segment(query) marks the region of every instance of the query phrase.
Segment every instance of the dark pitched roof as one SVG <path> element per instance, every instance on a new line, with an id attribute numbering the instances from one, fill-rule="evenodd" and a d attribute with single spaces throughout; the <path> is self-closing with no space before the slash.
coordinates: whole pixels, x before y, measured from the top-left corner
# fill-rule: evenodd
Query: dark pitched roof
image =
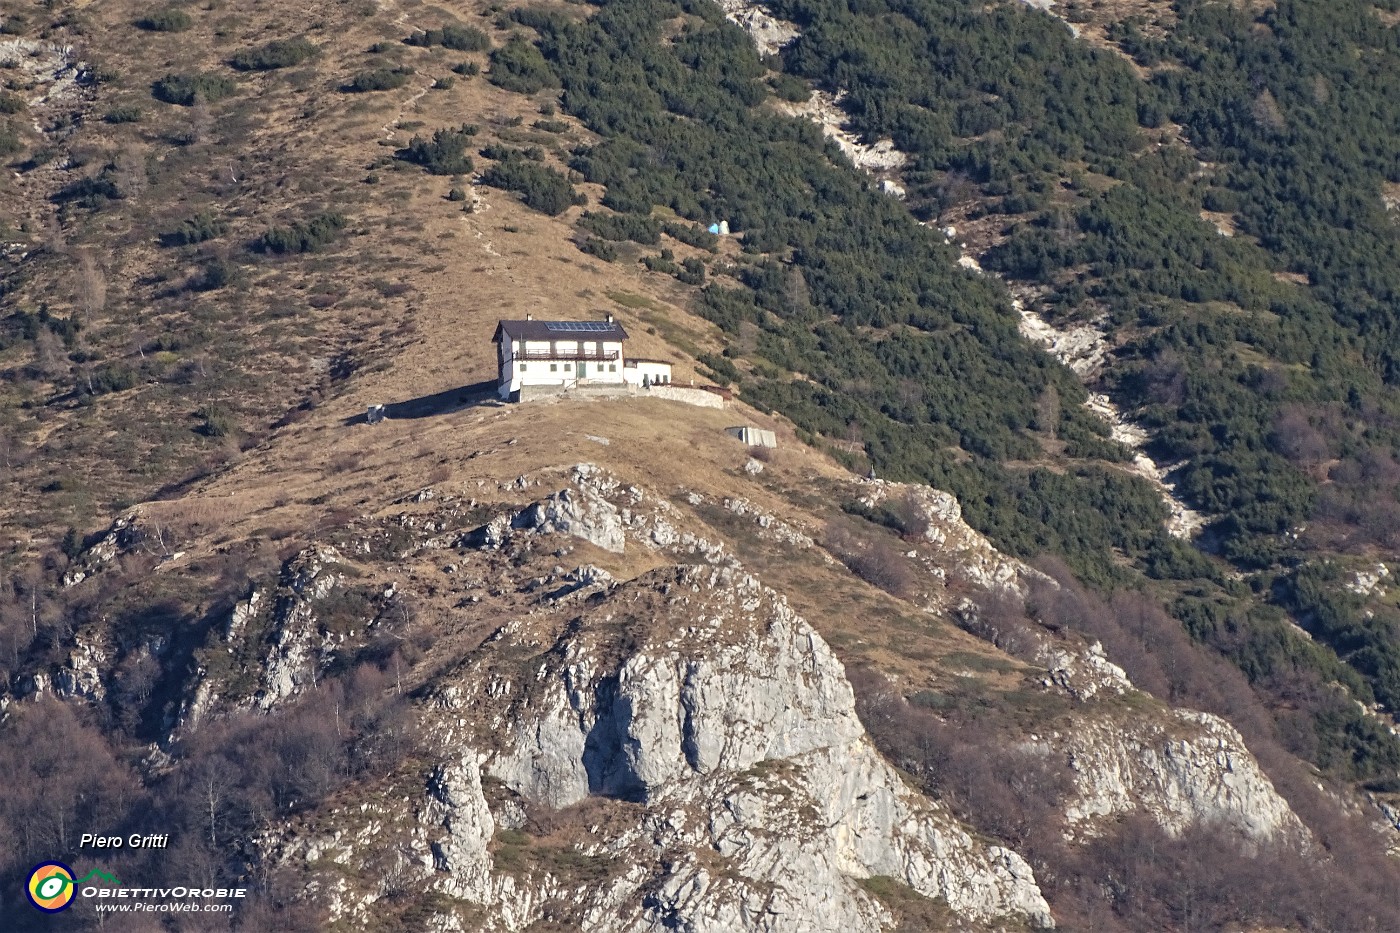
<path id="1" fill-rule="evenodd" d="M 562 340 L 610 341 L 626 340 L 628 335 L 621 325 L 611 321 L 555 321 L 533 320 L 500 320 L 492 341 L 501 343 L 503 334 L 507 335 L 507 339 L 539 341 Z"/>

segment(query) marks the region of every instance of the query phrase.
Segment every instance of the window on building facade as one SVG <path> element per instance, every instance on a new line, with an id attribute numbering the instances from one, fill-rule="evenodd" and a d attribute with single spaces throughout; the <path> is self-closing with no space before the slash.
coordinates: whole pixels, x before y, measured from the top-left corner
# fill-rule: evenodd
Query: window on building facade
<path id="1" fill-rule="evenodd" d="M 525 372 L 527 368 L 527 364 L 523 362 L 519 366 L 520 372 Z"/>
<path id="2" fill-rule="evenodd" d="M 557 371 L 558 363 L 550 363 L 550 371 L 553 372 Z"/>
<path id="3" fill-rule="evenodd" d="M 609 372 L 616 372 L 616 365 L 615 363 L 613 364 L 609 364 Z"/>
<path id="4" fill-rule="evenodd" d="M 572 364 L 567 362 L 563 364 L 565 372 L 571 371 Z"/>

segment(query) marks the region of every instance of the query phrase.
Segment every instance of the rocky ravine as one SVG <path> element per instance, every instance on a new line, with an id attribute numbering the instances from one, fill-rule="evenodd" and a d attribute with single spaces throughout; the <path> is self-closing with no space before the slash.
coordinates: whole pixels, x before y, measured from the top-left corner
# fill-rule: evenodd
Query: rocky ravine
<path id="1" fill-rule="evenodd" d="M 449 673 L 434 681 L 423 703 L 438 754 L 430 779 L 415 791 L 327 812 L 268 836 L 262 849 L 268 862 L 302 866 L 335 915 L 354 922 L 395 889 L 430 887 L 446 898 L 429 927 L 436 930 L 519 930 L 543 919 L 587 930 L 795 931 L 891 929 L 894 917 L 862 881 L 876 876 L 938 901 L 963 925 L 1054 924 L 1028 863 L 1013 851 L 974 837 L 946 808 L 909 788 L 871 745 L 858 718 L 843 667 L 817 632 L 739 563 L 743 541 L 721 542 L 681 507 L 585 463 L 566 473 L 565 487 L 478 526 L 452 531 L 450 498 L 439 498 L 444 512 L 418 516 L 425 547 L 452 549 L 454 574 L 487 581 L 483 560 L 503 575 L 473 590 L 468 613 L 491 613 L 491 595 L 513 591 L 535 594 L 527 607 L 501 608 L 506 621 Z M 1134 688 L 1099 649 L 1048 633 L 1038 649 L 1044 689 L 1071 697 L 1077 711 L 1068 727 L 1023 736 L 1024 746 L 1064 759 L 1075 779 L 1064 813 L 1066 838 L 1092 838 L 1101 822 L 1127 812 L 1146 813 L 1171 833 L 1201 821 L 1221 825 L 1254 842 L 1306 833 L 1230 727 L 1213 716 L 1119 699 Z M 316 603 L 340 584 L 322 570 L 275 614 L 316 649 L 299 651 L 275 626 L 265 639 L 291 693 L 315 678 L 309 665 L 333 663 L 336 646 L 316 633 Z M 979 559 L 988 586 L 1014 589 L 1021 567 L 963 531 L 955 500 L 933 489 L 852 482 L 867 495 L 916 494 L 930 509 L 929 544 Z M 619 555 L 639 549 L 674 562 L 620 584 L 591 564 L 538 576 L 528 558 L 569 553 L 571 540 Z M 503 842 L 533 814 L 566 826 L 526 864 Z M 322 548 L 290 560 L 283 582 L 306 581 L 308 569 L 330 561 Z"/>
<path id="2" fill-rule="evenodd" d="M 1183 464 L 1162 467 L 1143 451 L 1151 438 L 1146 430 L 1129 420 L 1118 406 L 1104 393 L 1091 391 L 1084 406 L 1109 425 L 1112 439 L 1131 450 L 1134 456 L 1130 469 L 1153 485 L 1170 513 L 1167 523 L 1167 530 L 1176 537 L 1190 540 L 1206 523 L 1206 517 L 1188 506 L 1178 495 L 1173 475 Z M 1026 303 L 1026 299 L 1017 298 L 1012 303 L 1021 316 L 1020 329 L 1023 336 L 1038 344 L 1087 383 L 1094 379 L 1105 362 L 1110 348 L 1107 336 L 1098 322 L 1057 329 Z"/>

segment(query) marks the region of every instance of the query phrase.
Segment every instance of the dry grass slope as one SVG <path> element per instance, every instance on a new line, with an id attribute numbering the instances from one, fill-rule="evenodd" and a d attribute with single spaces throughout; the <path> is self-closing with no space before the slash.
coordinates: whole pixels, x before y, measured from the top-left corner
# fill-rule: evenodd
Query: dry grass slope
<path id="1" fill-rule="evenodd" d="M 487 53 L 411 47 L 400 41 L 415 30 L 458 22 L 482 28 L 498 46 L 509 33 L 485 4 L 255 3 L 190 10 L 191 26 L 178 34 L 137 28 L 148 3 L 66 6 L 24 17 L 25 39 L 68 46 L 100 79 L 63 99 L 33 106 L 34 123 L 0 184 L 4 314 L 46 312 L 80 325 L 69 347 L 53 339 L 0 341 L 0 426 L 8 439 L 0 458 L 0 546 L 12 564 L 26 560 L 72 525 L 91 532 L 121 508 L 248 458 L 259 463 L 284 445 L 277 431 L 325 405 L 327 426 L 373 402 L 407 402 L 492 377 L 491 327 L 500 316 L 585 318 L 612 311 L 630 328 L 638 355 L 679 358 L 678 379 L 694 373 L 664 335 L 694 352 L 712 348 L 708 325 L 680 310 L 688 291 L 668 276 L 583 255 L 571 242 L 577 207 L 554 219 L 527 209 L 514 194 L 429 174 L 392 156 L 411 136 L 465 123 L 478 124 L 477 146 L 541 147 L 547 163 L 564 170 L 568 148 L 588 140 L 585 131 L 554 113 L 552 90 L 529 96 L 502 91 L 481 76 L 452 75 L 454 65 L 487 66 Z M 339 236 L 319 250 L 299 255 L 261 255 L 250 248 L 264 231 L 335 211 L 347 220 Z M 169 74 L 211 74 L 234 82 L 231 95 L 186 107 L 158 102 L 152 85 Z M 227 62 L 239 52 L 303 35 L 319 52 L 301 65 L 264 71 L 236 71 Z M 403 88 L 349 94 L 343 89 L 362 71 L 403 66 L 413 70 Z M 162 235 L 201 215 L 218 222 L 207 241 L 183 247 L 162 246 Z M 106 181 L 116 188 L 85 203 L 63 200 L 64 189 Z M 244 494 L 263 495 L 253 478 L 272 473 L 238 470 Z M 471 190 L 466 206 L 445 197 L 454 185 Z M 547 113 L 558 133 L 531 127 Z M 206 286 L 211 265 L 227 284 Z"/>

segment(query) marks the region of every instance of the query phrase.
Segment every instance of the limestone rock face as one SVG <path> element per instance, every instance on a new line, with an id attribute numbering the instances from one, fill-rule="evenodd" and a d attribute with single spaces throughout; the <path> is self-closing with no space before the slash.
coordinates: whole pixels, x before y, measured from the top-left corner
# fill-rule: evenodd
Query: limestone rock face
<path id="1" fill-rule="evenodd" d="M 74 586 L 99 572 L 119 555 L 131 549 L 140 540 L 141 534 L 137 524 L 140 515 L 133 510 L 116 519 L 105 534 L 82 554 L 74 566 L 65 571 L 62 581 L 65 588 Z"/>
<path id="2" fill-rule="evenodd" d="M 984 589 L 1003 590 L 1023 594 L 1025 582 L 1033 578 L 1046 579 L 1044 575 L 1018 560 L 1010 558 L 998 551 L 990 541 L 963 520 L 959 501 L 948 492 L 917 484 L 894 483 L 881 480 L 866 480 L 859 483 L 860 503 L 872 509 L 885 505 L 896 504 L 922 516 L 922 537 L 927 543 L 941 547 L 955 557 L 961 574 Z"/>
<path id="3" fill-rule="evenodd" d="M 1047 686 L 1053 686 L 1082 703 L 1100 696 L 1123 695 L 1133 690 L 1133 685 L 1122 668 L 1108 660 L 1101 643 L 1094 641 L 1082 650 L 1074 650 L 1068 645 L 1052 643 L 1047 640 L 1036 653 L 1037 659 L 1048 671 Z"/>
<path id="4" fill-rule="evenodd" d="M 719 771 L 695 782 L 667 787 L 635 837 L 659 851 L 718 851 L 725 859 L 727 878 L 716 877 L 693 856 L 672 865 L 628 928 L 637 931 L 677 928 L 719 932 L 725 930 L 887 930 L 890 918 L 850 880 L 878 874 L 900 880 L 921 893 L 944 898 L 957 915 L 987 921 L 1016 917 L 1044 926 L 1053 924 L 1027 863 L 1008 849 L 976 844 L 947 814 L 911 798 L 883 761 L 864 742 L 849 746 L 825 748 L 784 760 L 783 764 L 738 775 Z"/>
<path id="5" fill-rule="evenodd" d="M 558 807 L 577 802 L 591 791 L 647 799 L 659 786 L 688 774 L 743 769 L 768 758 L 784 758 L 830 744 L 850 742 L 862 734 L 851 691 L 840 667 L 819 637 L 777 597 L 749 576 L 725 569 L 685 568 L 660 585 L 669 593 L 670 610 L 702 621 L 672 634 L 651 650 L 639 650 L 610 664 L 604 662 L 614 650 L 603 627 L 581 624 L 555 646 L 540 715 L 523 719 L 516 728 L 517 744 L 491 765 L 491 771 L 526 797 Z M 539 767 L 564 748 L 586 751 L 565 766 Z M 746 614 L 752 626 L 733 626 Z M 760 609 L 770 610 L 766 619 L 753 618 Z"/>
<path id="6" fill-rule="evenodd" d="M 521 512 L 512 523 L 513 527 L 543 533 L 559 532 L 582 538 L 606 550 L 619 553 L 625 548 L 625 532 L 617 508 L 585 486 L 563 490 Z"/>
<path id="7" fill-rule="evenodd" d="M 689 567 L 655 572 L 621 589 L 601 612 L 570 626 L 519 690 L 494 683 L 490 691 L 514 696 L 501 751 L 485 765 L 490 774 L 535 804 L 563 808 L 592 794 L 646 803 L 643 825 L 600 844 L 602 850 L 663 867 L 660 874 L 642 881 L 622 879 L 638 896 L 611 895 L 619 905 L 635 905 L 624 929 L 717 931 L 881 930 L 889 923 L 883 908 L 855 882 L 871 875 L 889 875 L 928 897 L 942 897 L 957 914 L 981 921 L 1009 917 L 1047 927 L 1054 923 L 1027 863 L 1012 851 L 976 841 L 945 810 L 913 793 L 867 743 L 842 667 L 819 636 L 780 597 L 748 575 L 725 568 Z M 701 854 L 717 851 L 725 862 L 722 879 L 701 864 Z"/>
<path id="8" fill-rule="evenodd" d="M 57 671 L 54 678 L 54 692 L 64 699 L 80 699 L 96 702 L 102 701 L 106 695 L 106 688 L 103 679 L 103 671 L 107 668 L 109 657 L 102 647 L 92 641 L 78 640 L 70 655 L 67 664 Z"/>
<path id="9" fill-rule="evenodd" d="M 420 816 L 423 821 L 442 830 L 440 837 L 431 842 L 432 866 L 443 875 L 443 890 L 451 896 L 477 902 L 489 900 L 491 887 L 490 874 L 492 860 L 487 848 L 495 830 L 495 824 L 482 790 L 477 756 L 468 749 L 460 759 L 439 766 L 428 784 L 428 802 Z"/>
<path id="10" fill-rule="evenodd" d="M 277 601 L 272 626 L 272 644 L 262 664 L 262 686 L 256 698 L 258 708 L 268 710 L 311 683 L 314 676 L 313 666 L 317 663 L 317 635 L 314 603 L 325 597 L 340 581 L 340 576 L 331 567 L 341 559 L 339 553 L 331 546 L 310 548 L 289 562 L 284 571 L 284 584 L 288 592 Z"/>
<path id="11" fill-rule="evenodd" d="M 1059 740 L 1073 770 L 1078 799 L 1067 811 L 1068 822 L 1093 834 L 1093 821 L 1125 812 L 1144 812 L 1173 836 L 1196 823 L 1221 825 L 1259 843 L 1287 835 L 1303 841 L 1307 832 L 1249 752 L 1239 732 L 1215 715 L 1175 708 L 1163 719 L 1143 719 L 1124 724 L 1105 719 L 1091 719 Z"/>
<path id="12" fill-rule="evenodd" d="M 242 636 L 250 621 L 258 615 L 264 601 L 264 594 L 255 588 L 246 600 L 240 601 L 235 604 L 225 628 L 224 640 L 230 642 Z"/>
<path id="13" fill-rule="evenodd" d="M 721 0 L 720 5 L 728 17 L 746 30 L 762 54 L 775 54 L 799 35 L 798 30 L 791 24 L 773 17 L 758 5 L 744 0 Z"/>

